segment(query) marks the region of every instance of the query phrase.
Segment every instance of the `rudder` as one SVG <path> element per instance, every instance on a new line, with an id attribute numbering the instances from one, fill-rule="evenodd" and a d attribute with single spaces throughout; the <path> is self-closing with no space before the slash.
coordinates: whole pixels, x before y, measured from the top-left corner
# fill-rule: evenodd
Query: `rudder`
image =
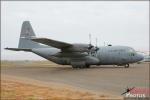
<path id="1" fill-rule="evenodd" d="M 29 39 L 34 38 L 36 38 L 35 34 L 29 21 L 24 21 L 22 25 L 20 37 L 18 48 L 29 49 L 42 47 L 41 46 L 40 44 L 35 42 Z"/>

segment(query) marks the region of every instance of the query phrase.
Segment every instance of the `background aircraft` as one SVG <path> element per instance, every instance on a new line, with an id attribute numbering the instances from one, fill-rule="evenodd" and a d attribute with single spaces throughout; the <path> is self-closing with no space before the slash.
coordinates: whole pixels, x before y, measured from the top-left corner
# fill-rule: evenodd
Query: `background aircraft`
<path id="1" fill-rule="evenodd" d="M 31 26 L 29 21 L 24 21 L 22 25 L 21 33 L 20 37 L 19 44 L 18 48 L 6 48 L 4 49 L 16 51 L 21 51 L 32 52 L 46 59 L 61 65 L 72 65 L 73 68 L 89 68 L 91 64 L 92 65 L 124 65 L 126 69 L 127 68 L 128 68 L 130 63 L 134 63 L 143 60 L 143 56 L 135 51 L 133 48 L 125 46 L 112 46 L 112 45 L 97 47 L 98 46 L 93 46 L 91 43 L 87 44 L 83 44 L 79 43 L 73 44 L 63 42 L 45 38 L 37 38 Z"/>
<path id="2" fill-rule="evenodd" d="M 143 60 L 139 61 L 138 63 L 146 62 L 150 62 L 150 56 L 149 51 L 144 52 L 140 51 L 138 51 L 136 52 L 142 55 L 143 55 L 144 59 L 143 57 Z"/>

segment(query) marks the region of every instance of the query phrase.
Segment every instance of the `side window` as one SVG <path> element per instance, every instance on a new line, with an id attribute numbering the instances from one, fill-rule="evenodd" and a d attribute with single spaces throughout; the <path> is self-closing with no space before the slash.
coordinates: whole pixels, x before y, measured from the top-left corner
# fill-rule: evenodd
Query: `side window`
<path id="1" fill-rule="evenodd" d="M 133 55 L 134 56 L 135 56 L 134 52 Z"/>
<path id="2" fill-rule="evenodd" d="M 135 53 L 129 53 L 129 56 L 135 56 Z"/>
<path id="3" fill-rule="evenodd" d="M 129 56 L 135 56 L 135 50 L 134 49 L 130 49 L 129 52 Z"/>

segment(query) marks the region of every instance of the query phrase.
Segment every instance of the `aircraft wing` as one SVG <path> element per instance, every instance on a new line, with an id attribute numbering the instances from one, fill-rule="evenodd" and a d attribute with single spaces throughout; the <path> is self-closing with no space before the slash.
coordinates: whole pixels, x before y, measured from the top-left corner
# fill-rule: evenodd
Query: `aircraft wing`
<path id="1" fill-rule="evenodd" d="M 31 49 L 26 49 L 14 48 L 5 48 L 6 50 L 19 51 L 31 51 Z"/>
<path id="2" fill-rule="evenodd" d="M 45 38 L 32 38 L 34 39 L 30 39 L 33 41 L 44 44 L 50 46 L 60 49 L 66 48 L 72 46 L 72 44 L 67 43 L 54 40 Z"/>

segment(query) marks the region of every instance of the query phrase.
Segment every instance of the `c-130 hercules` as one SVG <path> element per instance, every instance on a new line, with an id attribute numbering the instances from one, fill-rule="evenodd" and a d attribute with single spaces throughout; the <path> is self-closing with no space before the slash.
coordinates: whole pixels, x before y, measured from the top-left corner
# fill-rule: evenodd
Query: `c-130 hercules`
<path id="1" fill-rule="evenodd" d="M 20 37 L 19 44 L 18 48 L 4 48 L 8 50 L 19 51 L 23 51 L 30 52 L 34 53 L 55 63 L 63 65 L 72 65 L 73 68 L 89 68 L 91 64 L 92 65 L 116 65 L 125 66 L 125 68 L 128 68 L 130 63 L 134 63 L 143 60 L 143 56 L 137 53 L 133 48 L 125 46 L 106 46 L 96 47 L 90 44 L 79 44 L 81 43 L 76 44 L 72 44 L 58 41 L 50 39 L 44 38 L 37 38 L 31 26 L 29 21 L 24 21 L 22 25 L 21 33 Z M 43 44 L 45 45 L 40 45 Z"/>

